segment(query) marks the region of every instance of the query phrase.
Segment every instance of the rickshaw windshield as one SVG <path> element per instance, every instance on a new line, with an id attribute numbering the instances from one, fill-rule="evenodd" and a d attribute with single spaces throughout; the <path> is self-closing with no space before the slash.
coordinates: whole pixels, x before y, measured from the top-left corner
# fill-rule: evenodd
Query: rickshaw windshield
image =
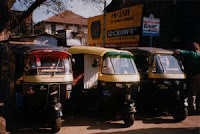
<path id="1" fill-rule="evenodd" d="M 133 60 L 133 56 L 131 55 L 125 54 L 127 55 L 117 53 L 115 54 L 111 53 L 113 54 L 106 54 L 104 57 L 103 64 L 102 73 L 109 74 L 136 74 L 136 68 L 135 64 Z"/>
<path id="2" fill-rule="evenodd" d="M 158 55 L 154 56 L 154 57 L 156 65 L 156 72 L 159 73 L 163 73 L 176 74 L 183 73 L 177 60 L 174 56 L 170 55 Z"/>
<path id="3" fill-rule="evenodd" d="M 41 75 L 50 74 L 70 74 L 72 73 L 72 69 L 70 57 L 67 53 L 63 52 L 38 52 L 36 53 L 32 53 L 28 55 L 26 62 L 26 69 L 29 71 L 26 71 L 26 74 L 29 75 L 37 74 Z"/>

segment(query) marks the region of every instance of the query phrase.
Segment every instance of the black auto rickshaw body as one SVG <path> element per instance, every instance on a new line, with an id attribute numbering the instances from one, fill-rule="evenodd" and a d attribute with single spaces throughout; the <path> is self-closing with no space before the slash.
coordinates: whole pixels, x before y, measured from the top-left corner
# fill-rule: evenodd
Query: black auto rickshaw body
<path id="1" fill-rule="evenodd" d="M 149 110 L 153 108 L 166 109 L 172 112 L 172 115 L 176 121 L 181 121 L 185 119 L 187 115 L 187 104 L 185 79 L 186 79 L 184 72 L 183 74 L 182 66 L 178 60 L 173 56 L 173 51 L 168 50 L 160 48 L 148 47 L 135 47 L 131 48 L 122 48 L 129 51 L 133 54 L 135 58 L 135 62 L 141 77 L 140 86 L 140 91 L 139 91 L 137 100 L 138 108 L 142 109 L 147 108 L 144 110 Z"/>
<path id="2" fill-rule="evenodd" d="M 37 45 L 32 43 L 25 42 L 21 42 L 5 41 L 0 43 L 1 58 L 1 87 L 1 91 L 4 95 L 4 99 L 6 113 L 8 117 L 7 123 L 9 122 L 12 115 L 22 113 L 28 115 L 39 113 L 45 113 L 45 115 L 48 115 L 48 119 L 50 119 L 50 125 L 53 131 L 56 132 L 60 130 L 61 125 L 62 107 L 62 103 L 70 99 L 70 96 L 72 88 L 73 76 L 71 62 L 71 55 L 65 51 L 61 48 L 47 45 Z"/>
<path id="3" fill-rule="evenodd" d="M 134 122 L 134 113 L 136 112 L 135 107 L 135 93 L 138 89 L 139 75 L 133 59 L 133 55 L 130 52 L 126 51 L 119 50 L 106 48 L 85 46 L 75 46 L 68 49 L 69 53 L 71 53 L 76 62 L 73 67 L 74 77 L 74 85 L 72 95 L 72 99 L 74 94 L 78 94 L 80 95 L 75 95 L 77 99 L 79 104 L 86 107 L 90 107 L 92 102 L 96 107 L 96 109 L 106 111 L 112 113 L 113 115 L 117 112 L 122 114 L 126 126 L 131 126 Z M 82 103 L 84 96 L 88 100 L 87 103 Z"/>

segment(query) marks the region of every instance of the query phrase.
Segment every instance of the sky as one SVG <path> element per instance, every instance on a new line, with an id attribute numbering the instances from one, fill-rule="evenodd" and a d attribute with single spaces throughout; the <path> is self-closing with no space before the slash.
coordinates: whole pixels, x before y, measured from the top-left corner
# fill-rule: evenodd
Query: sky
<path id="1" fill-rule="evenodd" d="M 88 2 L 84 2 L 81 0 L 67 0 L 67 4 L 66 5 L 66 9 L 86 18 L 87 18 L 99 15 L 103 13 L 103 9 L 104 5 L 103 4 L 99 7 L 98 8 L 92 5 L 87 3 Z M 47 7 L 42 5 L 33 12 L 33 22 L 36 23 L 37 23 L 54 15 L 56 14 L 51 13 L 47 14 L 46 11 Z M 22 11 L 26 10 L 26 7 L 18 2 L 20 0 L 16 0 L 18 1 L 13 5 L 13 10 L 17 10 Z M 108 5 L 111 1 L 112 0 L 106 0 L 106 4 Z M 65 1 L 66 1 L 66 0 L 62 0 Z"/>

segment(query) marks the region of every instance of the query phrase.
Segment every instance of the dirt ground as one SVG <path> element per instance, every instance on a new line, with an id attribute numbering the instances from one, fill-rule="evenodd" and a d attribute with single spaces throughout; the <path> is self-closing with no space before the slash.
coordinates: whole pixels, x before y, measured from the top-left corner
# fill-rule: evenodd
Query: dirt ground
<path id="1" fill-rule="evenodd" d="M 93 112 L 85 112 L 87 111 L 79 113 L 68 113 L 63 116 L 62 121 L 62 127 L 58 134 L 134 134 L 132 133 L 139 134 L 166 134 L 170 133 L 175 134 L 200 134 L 200 116 L 188 116 L 184 121 L 180 122 L 175 122 L 171 115 L 155 112 L 150 114 L 138 113 L 135 116 L 135 122 L 132 126 L 127 128 L 124 126 L 124 122 L 120 119 L 111 119 L 110 116 L 104 116 L 97 114 Z M 51 133 L 50 128 L 47 127 L 45 121 L 40 120 L 39 116 L 38 118 L 26 119 L 19 121 L 16 125 L 16 129 L 11 132 L 7 132 L 5 133 L 24 134 L 47 134 Z"/>

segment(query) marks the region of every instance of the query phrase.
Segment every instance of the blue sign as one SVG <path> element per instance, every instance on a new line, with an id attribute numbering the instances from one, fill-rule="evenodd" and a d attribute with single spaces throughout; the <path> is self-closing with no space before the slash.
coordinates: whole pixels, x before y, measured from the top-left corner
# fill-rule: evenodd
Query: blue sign
<path id="1" fill-rule="evenodd" d="M 143 17 L 143 26 L 142 35 L 145 36 L 160 36 L 160 19 L 155 18 L 151 18 Z"/>

